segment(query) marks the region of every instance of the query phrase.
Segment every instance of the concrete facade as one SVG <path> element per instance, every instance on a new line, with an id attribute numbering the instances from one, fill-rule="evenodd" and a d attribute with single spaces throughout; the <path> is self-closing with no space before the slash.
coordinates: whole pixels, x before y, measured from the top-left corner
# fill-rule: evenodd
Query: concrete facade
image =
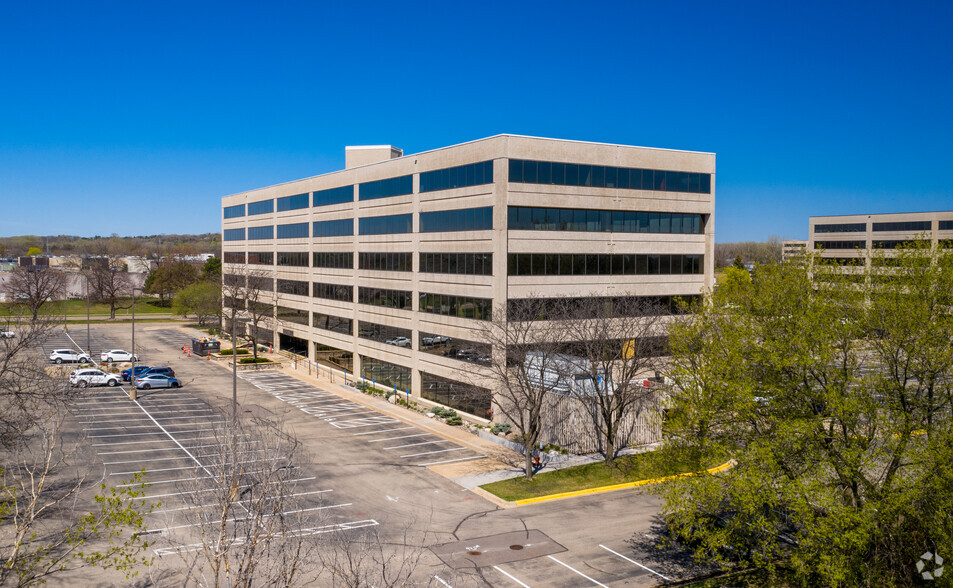
<path id="1" fill-rule="evenodd" d="M 810 217 L 808 251 L 819 252 L 822 258 L 839 260 L 843 264 L 865 266 L 870 264 L 871 252 L 876 249 L 888 252 L 905 242 L 925 238 L 933 243 L 953 239 L 953 210 L 932 212 L 846 215 Z"/>
<path id="2" fill-rule="evenodd" d="M 782 243 L 782 263 L 803 253 L 807 247 L 809 241 L 803 240 L 784 240 Z"/>
<path id="3" fill-rule="evenodd" d="M 713 286 L 714 252 L 715 154 L 507 135 L 501 135 L 431 151 L 395 157 L 399 151 L 389 146 L 347 150 L 348 169 L 223 197 L 223 211 L 244 211 L 252 203 L 308 193 L 308 207 L 223 218 L 223 274 L 236 273 L 243 269 L 263 270 L 281 280 L 340 285 L 353 289 L 353 302 L 295 294 L 274 293 L 274 304 L 311 314 L 318 313 L 353 319 L 351 333 L 343 334 L 308 325 L 273 321 L 276 344 L 288 336 L 308 342 L 308 356 L 315 359 L 317 346 L 327 346 L 352 353 L 356 372 L 368 357 L 406 368 L 412 373 L 410 393 L 419 399 L 422 373 L 464 383 L 478 380 L 483 368 L 473 363 L 422 351 L 421 333 L 435 334 L 456 340 L 473 341 L 475 319 L 421 311 L 425 293 L 492 300 L 494 313 L 513 298 L 575 296 L 697 296 Z M 703 266 L 690 274 L 667 275 L 508 275 L 508 256 L 515 254 L 612 255 L 692 257 Z M 660 232 L 669 225 L 652 225 L 651 231 L 517 230 L 508 228 L 509 207 L 540 207 L 621 213 L 648 212 L 658 219 L 696 217 L 702 220 L 696 233 Z M 510 181 L 511 160 L 633 169 L 658 178 L 658 171 L 678 174 L 695 191 L 676 191 L 663 180 L 661 189 L 579 186 Z M 353 235 L 314 237 L 313 222 L 412 214 L 413 232 L 374 235 L 362 234 L 360 220 L 354 220 Z M 493 207 L 491 229 L 421 232 L 421 216 L 431 212 Z M 492 254 L 492 275 L 421 272 L 421 253 Z M 492 179 L 477 185 L 421 190 L 421 173 L 492 162 Z M 410 252 L 414 271 L 358 270 L 359 253 Z M 360 287 L 412 292 L 413 309 L 397 309 L 358 303 Z M 358 336 L 359 321 L 409 330 L 413 344 L 406 348 Z M 308 267 L 241 264 L 228 261 L 254 253 L 306 252 Z M 412 175 L 412 193 L 362 199 L 360 184 Z M 354 198 L 348 201 L 314 207 L 314 192 L 354 185 Z M 335 269 L 314 266 L 314 253 L 353 253 L 352 267 Z M 278 226 L 308 223 L 308 237 L 278 238 Z M 275 226 L 272 239 L 237 239 L 250 228 Z"/>

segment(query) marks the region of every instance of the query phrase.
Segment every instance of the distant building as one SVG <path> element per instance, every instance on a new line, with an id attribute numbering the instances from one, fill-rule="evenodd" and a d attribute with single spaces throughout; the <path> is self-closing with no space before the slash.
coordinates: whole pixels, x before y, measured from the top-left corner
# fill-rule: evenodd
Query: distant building
<path id="1" fill-rule="evenodd" d="M 808 249 L 812 251 L 819 251 L 822 258 L 834 260 L 843 265 L 858 266 L 867 266 L 874 250 L 892 250 L 916 240 L 925 239 L 935 244 L 941 241 L 953 240 L 953 211 L 830 216 L 810 217 Z"/>
<path id="2" fill-rule="evenodd" d="M 804 253 L 809 242 L 805 240 L 786 240 L 782 242 L 782 262 L 785 262 Z"/>

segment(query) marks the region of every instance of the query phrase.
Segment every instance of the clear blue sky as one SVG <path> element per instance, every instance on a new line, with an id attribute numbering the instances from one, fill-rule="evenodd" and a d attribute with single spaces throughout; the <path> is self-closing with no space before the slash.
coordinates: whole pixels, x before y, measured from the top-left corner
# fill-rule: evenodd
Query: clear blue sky
<path id="1" fill-rule="evenodd" d="M 716 241 L 761 240 L 773 235 L 805 239 L 809 215 L 953 209 L 953 2 L 515 2 L 95 2 L 53 2 L 4 2 L 0 17 L 0 236 L 27 234 L 119 235 L 219 231 L 221 196 L 343 168 L 345 144 L 393 144 L 411 153 L 503 133 L 716 152 L 717 156 Z"/>

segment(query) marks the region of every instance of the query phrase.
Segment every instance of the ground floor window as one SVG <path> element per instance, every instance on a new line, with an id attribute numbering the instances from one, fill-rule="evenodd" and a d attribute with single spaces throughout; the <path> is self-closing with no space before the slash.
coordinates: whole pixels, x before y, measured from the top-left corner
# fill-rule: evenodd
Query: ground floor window
<path id="1" fill-rule="evenodd" d="M 488 389 L 457 381 L 421 372 L 421 397 L 479 417 L 490 419 L 492 415 L 491 410 L 491 394 Z"/>
<path id="2" fill-rule="evenodd" d="M 370 357 L 366 356 L 361 356 L 361 365 L 362 375 L 366 380 L 373 381 L 377 384 L 389 387 L 395 387 L 399 390 L 409 390 L 411 386 L 411 369 L 407 367 L 401 366 Z"/>

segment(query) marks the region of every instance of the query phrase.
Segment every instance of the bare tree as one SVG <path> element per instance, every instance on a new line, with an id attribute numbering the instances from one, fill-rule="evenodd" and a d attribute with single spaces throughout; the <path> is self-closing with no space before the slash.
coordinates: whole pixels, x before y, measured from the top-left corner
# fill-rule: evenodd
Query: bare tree
<path id="1" fill-rule="evenodd" d="M 121 257 L 114 255 L 89 259 L 86 274 L 90 287 L 90 292 L 93 298 L 110 306 L 110 318 L 115 318 L 116 310 L 130 308 L 133 302 L 124 305 L 121 301 L 132 294 L 133 283 L 127 271 L 126 263 Z"/>
<path id="2" fill-rule="evenodd" d="M 656 392 L 647 378 L 652 377 L 660 366 L 658 357 L 665 351 L 663 308 L 644 299 L 622 298 L 604 298 L 592 296 L 564 309 L 565 313 L 561 318 L 564 336 L 570 343 L 568 353 L 559 365 L 567 370 L 566 379 L 573 381 L 569 388 L 570 394 L 586 408 L 599 439 L 606 465 L 613 466 L 620 438 L 642 415 L 647 408 L 658 406 Z"/>
<path id="3" fill-rule="evenodd" d="M 67 281 L 66 276 L 63 272 L 49 268 L 29 267 L 17 267 L 11 272 L 7 285 L 7 292 L 15 302 L 22 302 L 29 310 L 32 317 L 32 322 L 36 322 L 41 308 L 45 303 L 65 295 Z"/>
<path id="4" fill-rule="evenodd" d="M 496 396 L 497 420 L 512 424 L 524 446 L 524 468 L 526 479 L 531 480 L 534 474 L 532 455 L 543 431 L 547 398 L 553 392 L 563 392 L 567 389 L 561 351 L 563 336 L 560 324 L 551 320 L 540 320 L 558 317 L 560 312 L 551 301 L 532 296 L 528 298 L 510 301 L 508 308 L 501 305 L 494 310 L 492 321 L 482 321 L 479 327 L 480 339 L 492 347 L 492 359 L 487 368 Z"/>
<path id="5" fill-rule="evenodd" d="M 83 454 L 87 447 L 82 437 L 64 429 L 68 414 L 68 403 L 72 395 L 62 380 L 53 378 L 37 365 L 31 350 L 49 334 L 50 326 L 38 323 L 19 331 L 15 341 L 5 340 L 0 348 L 0 465 L 0 585 L 27 585 L 43 582 L 51 576 L 90 565 L 126 571 L 128 577 L 136 572 L 135 567 L 149 563 L 139 555 L 147 545 L 141 535 L 142 517 L 150 508 L 142 499 L 142 476 L 134 476 L 132 484 L 108 488 L 100 478 L 90 477 L 90 456 Z M 80 507 L 88 499 L 95 506 L 87 512 Z M 101 494 L 94 497 L 89 494 L 98 484 Z"/>
<path id="6" fill-rule="evenodd" d="M 284 431 L 280 423 L 259 420 L 234 419 L 224 421 L 209 434 L 213 439 L 203 442 L 204 451 L 196 454 L 193 475 L 178 487 L 186 506 L 168 511 L 171 517 L 167 522 L 169 546 L 156 551 L 159 556 L 178 556 L 183 563 L 187 583 L 205 586 L 285 586 L 313 584 L 316 571 L 309 563 L 315 556 L 314 528 L 318 527 L 320 507 L 305 507 L 303 502 L 310 493 L 297 488 L 298 470 L 308 462 L 296 438 Z"/>
<path id="7" fill-rule="evenodd" d="M 258 333 L 260 323 L 266 318 L 273 316 L 274 308 L 273 302 L 274 298 L 274 281 L 272 276 L 264 273 L 252 271 L 248 275 L 244 295 L 246 306 L 246 312 L 251 324 L 251 331 L 249 337 L 253 344 L 253 357 L 257 362 L 258 354 Z"/>
<path id="8" fill-rule="evenodd" d="M 407 529 L 396 541 L 388 541 L 381 536 L 377 526 L 354 531 L 338 530 L 323 535 L 316 553 L 320 566 L 319 581 L 325 585 L 361 588 L 372 586 L 387 588 L 416 585 L 411 577 L 419 567 L 425 550 L 426 534 L 422 537 L 423 541 L 415 541 Z"/>

